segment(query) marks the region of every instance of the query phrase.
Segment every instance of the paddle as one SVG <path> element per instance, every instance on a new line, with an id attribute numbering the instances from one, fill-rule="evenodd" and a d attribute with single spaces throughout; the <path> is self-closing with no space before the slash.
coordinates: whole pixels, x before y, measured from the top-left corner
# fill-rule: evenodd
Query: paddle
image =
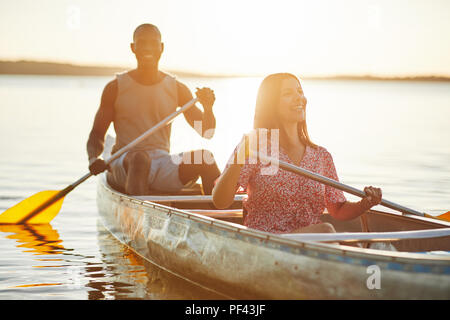
<path id="1" fill-rule="evenodd" d="M 3 212 L 0 216 L 0 224 L 41 224 L 48 223 L 58 214 L 65 196 L 76 187 L 93 175 L 88 173 L 75 182 L 68 186 L 62 190 L 53 190 L 43 191 L 35 194 Z M 175 112 L 171 114 L 130 143 L 119 150 L 110 157 L 106 162 L 107 165 L 135 146 L 143 140 L 158 130 L 164 127 L 170 123 L 180 114 L 184 112 L 195 104 L 199 100 L 195 97 Z"/>
<path id="2" fill-rule="evenodd" d="M 324 184 L 346 192 L 360 197 L 362 198 L 366 196 L 365 192 L 334 180 L 315 173 L 291 164 L 285 162 L 262 154 L 254 150 L 254 154 L 258 156 L 261 160 L 269 162 L 273 164 L 277 165 L 283 169 L 306 177 Z M 415 210 L 405 207 L 384 199 L 383 198 L 380 204 L 384 206 L 401 212 L 435 219 L 439 219 L 445 221 L 450 222 L 450 211 L 447 212 L 438 216 L 435 216 L 424 213 L 419 212 Z"/>

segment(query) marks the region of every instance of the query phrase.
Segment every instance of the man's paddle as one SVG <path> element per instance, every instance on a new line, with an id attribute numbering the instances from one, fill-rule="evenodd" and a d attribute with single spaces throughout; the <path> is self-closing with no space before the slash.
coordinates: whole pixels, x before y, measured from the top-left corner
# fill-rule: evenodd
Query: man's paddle
<path id="1" fill-rule="evenodd" d="M 48 223 L 58 214 L 65 196 L 80 184 L 93 175 L 89 173 L 62 190 L 53 190 L 43 191 L 35 194 L 3 212 L 0 216 L 0 224 L 41 224 Z M 176 111 L 145 132 L 133 141 L 116 152 L 106 162 L 107 165 L 138 144 L 153 133 L 169 124 L 180 114 L 184 112 L 194 105 L 198 100 L 198 98 L 194 98 Z"/>
<path id="2" fill-rule="evenodd" d="M 360 197 L 362 198 L 366 196 L 365 192 L 334 180 L 302 168 L 288 163 L 262 154 L 254 150 L 254 154 L 258 156 L 262 160 L 265 162 L 270 163 L 277 165 L 283 169 L 306 177 L 324 184 L 346 192 Z M 411 209 L 405 207 L 384 199 L 383 198 L 380 204 L 386 207 L 405 213 L 416 215 L 423 217 L 438 219 L 445 221 L 450 222 L 450 211 L 447 212 L 438 216 L 434 216 Z"/>

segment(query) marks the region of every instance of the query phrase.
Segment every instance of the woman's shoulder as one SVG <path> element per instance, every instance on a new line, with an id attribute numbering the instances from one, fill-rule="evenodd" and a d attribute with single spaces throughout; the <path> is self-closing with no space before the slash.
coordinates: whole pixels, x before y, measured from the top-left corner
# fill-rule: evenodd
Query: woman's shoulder
<path id="1" fill-rule="evenodd" d="M 311 150 L 316 153 L 319 154 L 321 154 L 326 155 L 331 153 L 324 147 L 319 145 L 314 145 L 316 146 L 309 146 L 310 150 Z"/>
<path id="2" fill-rule="evenodd" d="M 330 152 L 324 147 L 319 145 L 314 146 L 316 147 L 309 147 L 309 148 L 311 151 L 317 158 L 327 160 L 332 160 L 332 156 Z"/>

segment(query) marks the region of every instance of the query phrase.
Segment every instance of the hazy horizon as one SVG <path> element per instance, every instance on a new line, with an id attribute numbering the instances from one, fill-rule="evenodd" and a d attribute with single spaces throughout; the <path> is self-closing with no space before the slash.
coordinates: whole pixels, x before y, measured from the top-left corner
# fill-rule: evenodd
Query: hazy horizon
<path id="1" fill-rule="evenodd" d="M 88 64 L 76 64 L 68 62 L 43 61 L 35 60 L 0 60 L 0 75 L 68 75 L 91 76 L 97 76 L 112 75 L 118 72 L 132 70 L 137 66 L 131 66 Z M 446 81 L 450 81 L 450 76 L 434 74 L 422 74 L 403 76 L 390 75 L 388 76 L 378 76 L 370 74 L 338 74 L 316 75 L 306 75 L 298 74 L 301 78 L 308 79 L 344 79 L 348 78 L 363 79 L 396 80 L 412 80 L 416 79 Z M 204 77 L 208 78 L 235 77 L 263 77 L 267 74 L 262 73 L 246 74 L 242 73 L 240 74 L 212 73 L 160 68 L 163 71 L 189 77 Z M 11 73 L 11 66 L 5 71 L 2 65 L 6 63 L 20 64 L 22 63 L 31 65 L 31 67 L 25 68 L 23 66 Z M 41 70 L 46 65 L 50 65 L 51 70 Z M 64 70 L 60 67 L 67 67 L 68 70 Z"/>
<path id="2" fill-rule="evenodd" d="M 134 29 L 141 23 L 153 23 L 161 29 L 165 49 L 160 62 L 161 69 L 208 75 L 259 75 L 273 72 L 286 71 L 311 77 L 343 75 L 385 77 L 402 77 L 429 76 L 450 77 L 450 2 L 443 0 L 428 1 L 420 0 L 391 2 L 386 0 L 307 1 L 231 0 L 225 3 L 216 1 L 199 0 L 189 1 L 174 0 L 164 1 L 130 1 L 126 3 L 120 1 L 54 0 L 44 0 L 37 2 L 29 0 L 0 3 L 0 60 L 28 60 L 89 66 L 134 68 L 135 61 L 129 47 Z"/>

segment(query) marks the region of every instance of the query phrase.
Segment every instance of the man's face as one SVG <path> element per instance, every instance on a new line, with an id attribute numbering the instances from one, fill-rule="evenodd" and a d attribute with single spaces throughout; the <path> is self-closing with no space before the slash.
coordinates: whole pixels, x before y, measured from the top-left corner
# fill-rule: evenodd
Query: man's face
<path id="1" fill-rule="evenodd" d="M 141 30 L 134 36 L 134 41 L 131 45 L 132 52 L 135 54 L 136 58 L 141 66 L 156 66 L 158 63 L 160 58 L 163 51 L 163 44 L 161 41 L 160 35 L 156 32 L 151 30 Z"/>

